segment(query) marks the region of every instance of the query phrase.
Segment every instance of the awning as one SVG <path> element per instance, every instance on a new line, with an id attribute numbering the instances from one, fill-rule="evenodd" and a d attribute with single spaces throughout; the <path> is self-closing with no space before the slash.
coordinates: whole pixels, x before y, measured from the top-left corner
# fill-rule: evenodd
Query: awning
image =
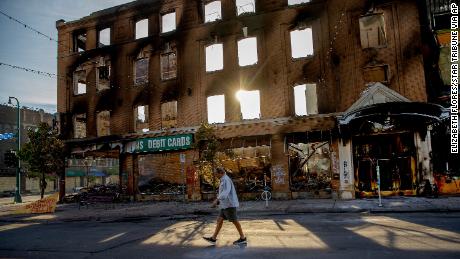
<path id="1" fill-rule="evenodd" d="M 385 103 L 380 103 L 363 107 L 344 114 L 344 115 L 338 117 L 339 125 L 349 125 L 354 121 L 367 120 L 380 122 L 389 117 L 397 118 L 401 120 L 414 121 L 428 125 L 437 122 L 439 122 L 449 117 L 449 110 L 437 104 L 417 102 L 389 102 Z"/>

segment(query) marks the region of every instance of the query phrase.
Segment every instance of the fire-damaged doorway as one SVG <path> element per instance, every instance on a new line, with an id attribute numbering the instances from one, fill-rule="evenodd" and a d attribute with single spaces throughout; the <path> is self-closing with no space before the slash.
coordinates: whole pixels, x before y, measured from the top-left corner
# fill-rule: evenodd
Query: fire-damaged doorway
<path id="1" fill-rule="evenodd" d="M 353 163 L 355 166 L 355 188 L 357 197 L 366 197 L 378 195 L 378 182 L 377 169 L 379 169 L 380 175 L 380 188 L 383 195 L 415 195 L 417 187 L 416 166 L 416 149 L 414 143 L 414 136 L 413 132 L 401 132 L 393 134 L 385 134 L 358 136 L 353 137 Z"/>

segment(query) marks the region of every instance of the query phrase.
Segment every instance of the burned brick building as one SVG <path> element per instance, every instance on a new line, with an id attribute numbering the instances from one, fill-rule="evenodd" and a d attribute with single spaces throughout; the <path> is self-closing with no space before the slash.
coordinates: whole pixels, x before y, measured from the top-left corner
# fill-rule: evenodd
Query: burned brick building
<path id="1" fill-rule="evenodd" d="M 382 191 L 386 195 L 416 195 L 419 182 L 426 179 L 432 182 L 430 126 L 448 115 L 441 106 L 427 103 L 427 98 L 418 1 L 306 0 L 141 0 L 96 12 L 75 22 L 56 21 L 59 35 L 58 66 L 58 110 L 61 120 L 61 131 L 70 149 L 67 177 L 83 176 L 69 169 L 77 164 L 88 173 L 95 163 L 112 161 L 118 181 L 139 199 L 147 199 L 153 188 L 143 188 L 154 180 L 187 185 L 188 199 L 207 198 L 206 182 L 197 171 L 198 151 L 193 149 L 194 133 L 203 122 L 212 124 L 224 147 L 232 152 L 233 156 L 220 155 L 220 163 L 230 170 L 238 190 L 243 197 L 253 197 L 264 180 L 270 185 L 274 198 L 321 197 L 351 198 L 376 195 L 377 170 L 380 174 Z"/>

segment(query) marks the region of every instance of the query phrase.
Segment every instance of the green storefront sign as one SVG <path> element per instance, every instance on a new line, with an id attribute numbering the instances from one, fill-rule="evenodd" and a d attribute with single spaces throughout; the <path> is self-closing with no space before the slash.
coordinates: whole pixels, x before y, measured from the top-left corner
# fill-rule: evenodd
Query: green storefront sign
<path id="1" fill-rule="evenodd" d="M 149 138 L 141 139 L 137 140 L 134 148 L 134 152 L 156 152 L 161 151 L 180 150 L 192 148 L 191 147 L 193 139 L 193 134 L 182 134 L 180 135 L 168 136 L 153 138 Z"/>

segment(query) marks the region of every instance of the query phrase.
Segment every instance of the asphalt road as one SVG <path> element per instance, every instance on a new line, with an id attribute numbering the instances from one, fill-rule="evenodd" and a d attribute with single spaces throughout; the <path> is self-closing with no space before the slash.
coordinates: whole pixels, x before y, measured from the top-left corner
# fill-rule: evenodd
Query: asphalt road
<path id="1" fill-rule="evenodd" d="M 237 232 L 231 223 L 226 222 L 220 235 L 216 246 L 211 246 L 200 237 L 212 234 L 214 226 L 214 217 L 178 218 L 132 218 L 121 221 L 95 221 L 40 223 L 36 222 L 24 223 L 14 223 L 0 222 L 0 258 L 136 258 L 321 258 L 460 258 L 460 213 L 419 213 L 368 215 L 363 214 L 341 213 L 343 214 L 301 214 L 242 218 L 241 222 L 248 238 L 248 244 L 244 246 L 233 246 L 231 242 L 238 238 Z"/>

